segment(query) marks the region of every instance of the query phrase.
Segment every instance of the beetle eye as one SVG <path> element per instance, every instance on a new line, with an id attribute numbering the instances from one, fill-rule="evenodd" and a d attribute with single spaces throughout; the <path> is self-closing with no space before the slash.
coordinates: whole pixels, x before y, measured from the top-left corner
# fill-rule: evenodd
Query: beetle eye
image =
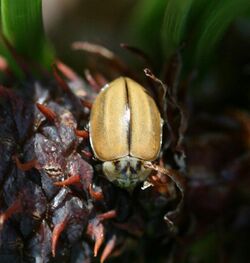
<path id="1" fill-rule="evenodd" d="M 115 170 L 118 171 L 120 171 L 121 167 L 120 166 L 120 161 L 118 160 L 113 162 L 111 162 L 113 163 L 111 164 L 115 166 Z"/>
<path id="2" fill-rule="evenodd" d="M 112 181 L 116 180 L 120 173 L 119 166 L 119 161 L 111 162 L 113 161 L 108 161 L 103 163 L 103 171 L 106 176 L 108 179 L 108 180 L 112 182 Z"/>
<path id="3" fill-rule="evenodd" d="M 112 161 L 107 161 L 103 163 L 103 171 L 106 176 L 108 180 L 119 186 L 123 188 L 134 188 L 137 183 L 146 179 L 149 174 L 150 174 L 151 170 L 144 167 L 143 165 L 143 161 L 139 160 L 139 159 L 128 156 L 127 156 L 118 160 Z"/>

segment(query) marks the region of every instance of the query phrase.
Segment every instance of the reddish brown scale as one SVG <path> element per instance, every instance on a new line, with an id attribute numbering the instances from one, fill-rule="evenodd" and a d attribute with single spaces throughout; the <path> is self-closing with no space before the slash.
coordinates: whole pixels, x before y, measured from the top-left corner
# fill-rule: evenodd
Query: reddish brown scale
<path id="1" fill-rule="evenodd" d="M 49 108 L 42 104 L 38 103 L 36 103 L 36 105 L 39 110 L 49 121 L 54 122 L 56 120 L 57 116 L 55 112 L 54 112 Z"/>
<path id="2" fill-rule="evenodd" d="M 10 69 L 6 59 L 4 57 L 0 56 L 0 72 L 2 72 L 7 76 L 12 77 L 12 73 Z"/>
<path id="3" fill-rule="evenodd" d="M 59 74 L 57 69 L 55 65 L 52 66 L 53 72 L 53 74 L 56 80 L 59 85 L 64 91 L 68 93 L 69 91 L 71 92 L 69 87 L 67 83 Z"/>
<path id="4" fill-rule="evenodd" d="M 58 70 L 60 70 L 61 73 L 70 80 L 73 81 L 75 81 L 79 79 L 79 78 L 75 72 L 69 67 L 59 60 L 56 61 L 56 66 Z"/>
<path id="5" fill-rule="evenodd" d="M 20 198 L 18 198 L 5 212 L 0 214 L 0 230 L 1 230 L 5 222 L 14 214 L 22 212 L 23 209 L 22 204 Z"/>
<path id="6" fill-rule="evenodd" d="M 95 92 L 98 93 L 102 87 L 95 79 L 88 69 L 87 68 L 84 72 L 85 77 L 88 83 Z"/>
<path id="7" fill-rule="evenodd" d="M 52 234 L 50 229 L 46 221 L 47 220 L 43 220 L 37 232 L 33 237 L 31 240 L 29 245 L 33 245 L 31 252 L 31 255 L 36 258 L 40 257 L 42 260 L 42 262 L 49 262 L 51 257 L 51 234 Z M 37 255 L 37 251 L 39 251 L 38 257 Z"/>
<path id="8" fill-rule="evenodd" d="M 5 34 L 0 33 L 1 40 L 3 40 L 4 45 L 5 45 L 13 57 L 14 59 L 17 63 L 20 68 L 23 72 L 25 74 L 29 73 L 30 71 L 30 67 L 26 60 L 21 57 L 9 41 L 4 35 Z"/>
<path id="9" fill-rule="evenodd" d="M 59 118 L 57 119 L 56 123 L 48 124 L 44 123 L 50 127 L 42 131 L 46 134 L 37 133 L 35 139 L 35 153 L 41 167 L 55 182 L 55 186 L 66 186 L 78 183 L 80 188 L 87 191 L 92 179 L 92 167 L 75 151 L 78 141 L 74 133 L 74 127 L 76 124 L 73 116 L 70 115 L 68 111 L 62 108 L 58 105 L 52 104 L 53 110 L 58 113 Z M 66 175 L 67 180 L 62 181 Z"/>
<path id="10" fill-rule="evenodd" d="M 110 50 L 103 46 L 99 45 L 84 41 L 77 41 L 79 42 L 75 42 L 72 44 L 72 48 L 76 50 L 83 50 L 90 53 L 93 53 L 109 60 L 113 61 L 117 59 L 117 58 L 114 53 Z"/>
<path id="11" fill-rule="evenodd" d="M 76 136 L 86 139 L 90 138 L 89 137 L 89 132 L 85 131 L 86 130 L 81 130 L 75 129 L 75 132 Z"/>
<path id="12" fill-rule="evenodd" d="M 59 63 L 60 70 L 63 74 L 63 76 L 62 76 L 59 74 L 57 66 L 55 65 L 52 66 L 53 70 L 53 74 L 60 88 L 67 94 L 69 99 L 74 106 L 77 110 L 78 114 L 79 113 L 81 112 L 80 101 L 76 93 L 81 96 L 86 96 L 87 92 L 83 90 L 85 89 L 81 89 L 80 93 L 76 92 L 77 93 L 72 92 L 72 91 L 66 80 L 63 78 L 64 76 L 70 80 L 72 84 L 78 83 L 79 86 L 81 82 L 80 76 L 79 78 L 76 73 L 75 73 L 69 68 L 65 65 L 61 63 Z"/>
<path id="13" fill-rule="evenodd" d="M 4 57 L 0 56 L 0 71 L 4 72 L 8 69 L 8 65 L 7 61 Z"/>
<path id="14" fill-rule="evenodd" d="M 130 71 L 128 67 L 121 58 L 116 55 L 115 53 L 103 46 L 88 42 L 84 41 L 80 42 L 74 42 L 71 47 L 75 50 L 82 50 L 89 53 L 92 53 L 105 59 L 109 62 L 109 67 L 117 72 L 119 72 L 119 74 L 123 74 L 133 76 L 132 72 Z"/>
<path id="15" fill-rule="evenodd" d="M 25 59 L 16 49 L 14 45 L 3 35 L 5 34 L 0 33 L 0 37 L 3 42 L 5 46 L 8 50 L 15 61 L 19 67 L 19 69 L 21 69 L 25 76 L 31 76 L 29 75 L 35 72 L 41 74 L 41 76 L 46 77 L 46 78 L 50 77 L 50 73 L 40 65 L 34 61 L 29 60 L 26 56 Z M 12 77 L 16 77 L 14 73 Z"/>
<path id="16" fill-rule="evenodd" d="M 81 183 L 81 179 L 80 175 L 74 175 L 72 176 L 71 176 L 63 181 L 58 182 L 54 182 L 54 185 L 64 187 L 62 186 L 67 186 L 75 184 Z"/>
<path id="17" fill-rule="evenodd" d="M 80 99 L 81 102 L 83 106 L 84 107 L 89 108 L 87 109 L 91 110 L 93 103 L 91 103 L 91 102 L 86 100 Z"/>
<path id="18" fill-rule="evenodd" d="M 104 196 L 102 191 L 96 191 L 93 189 L 93 185 L 91 183 L 88 190 L 89 190 L 89 193 L 92 198 L 93 199 L 97 201 L 100 201 L 104 199 Z"/>
<path id="19" fill-rule="evenodd" d="M 109 257 L 113 250 L 116 244 L 116 241 L 117 239 L 115 235 L 112 236 L 112 237 L 107 243 L 102 253 L 100 261 L 102 263 Z"/>
<path id="20" fill-rule="evenodd" d="M 89 159 L 93 157 L 93 154 L 90 152 L 83 150 L 81 150 L 82 154 L 86 157 L 89 158 Z"/>
<path id="21" fill-rule="evenodd" d="M 97 215 L 97 218 L 101 221 L 109 219 L 112 219 L 116 217 L 117 215 L 117 214 L 115 210 L 110 210 L 110 211 Z"/>
<path id="22" fill-rule="evenodd" d="M 95 218 L 91 220 L 90 221 L 87 228 L 87 234 L 95 241 L 94 250 L 94 256 L 96 257 L 101 246 L 104 241 L 104 229 L 103 224 L 97 219 Z"/>
<path id="23" fill-rule="evenodd" d="M 99 73 L 95 73 L 95 78 L 97 82 L 100 86 L 101 88 L 105 86 L 108 82 L 108 81 L 103 75 Z"/>
<path id="24" fill-rule="evenodd" d="M 18 169 L 22 171 L 28 171 L 32 169 L 33 168 L 37 168 L 38 170 L 39 166 L 39 165 L 36 159 L 34 159 L 24 163 L 21 163 L 17 156 L 15 155 L 12 157 L 16 164 Z"/>
<path id="25" fill-rule="evenodd" d="M 54 258 L 56 253 L 56 248 L 58 241 L 59 238 L 64 229 L 65 229 L 68 222 L 68 217 L 65 217 L 64 220 L 55 226 L 52 233 L 51 243 L 51 247 L 52 255 Z"/>

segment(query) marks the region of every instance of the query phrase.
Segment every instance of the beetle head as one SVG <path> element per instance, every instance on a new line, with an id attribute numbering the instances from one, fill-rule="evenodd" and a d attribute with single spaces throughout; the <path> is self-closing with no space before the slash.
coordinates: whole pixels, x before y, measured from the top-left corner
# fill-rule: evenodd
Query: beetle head
<path id="1" fill-rule="evenodd" d="M 109 181 L 110 181 L 122 188 L 130 189 L 133 190 L 137 183 L 143 181 L 147 178 L 151 171 L 151 170 L 144 167 L 143 165 L 143 161 L 133 157 L 127 156 L 117 160 L 111 161 L 107 161 L 103 163 L 103 169 L 104 173 Z"/>

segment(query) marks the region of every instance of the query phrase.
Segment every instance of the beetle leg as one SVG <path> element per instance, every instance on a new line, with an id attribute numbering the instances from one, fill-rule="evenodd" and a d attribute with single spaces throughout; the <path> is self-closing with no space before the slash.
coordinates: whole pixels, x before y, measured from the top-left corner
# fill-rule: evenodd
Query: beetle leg
<path id="1" fill-rule="evenodd" d="M 75 129 L 75 132 L 76 136 L 86 139 L 89 138 L 89 132 L 85 131 L 86 130 L 81 130 Z"/>
<path id="2" fill-rule="evenodd" d="M 100 261 L 102 263 L 105 261 L 112 252 L 115 246 L 116 242 L 116 235 L 113 235 L 112 237 L 107 243 L 102 253 Z"/>
<path id="3" fill-rule="evenodd" d="M 55 257 L 56 248 L 58 241 L 59 238 L 61 233 L 62 233 L 66 226 L 68 222 L 68 218 L 67 216 L 62 220 L 64 221 L 62 221 L 56 225 L 55 226 L 52 233 L 51 244 L 51 246 L 52 256 Z"/>
<path id="4" fill-rule="evenodd" d="M 4 212 L 0 214 L 0 230 L 1 230 L 4 224 L 13 214 L 21 212 L 23 208 L 22 205 L 20 198 L 16 199 L 18 200 L 15 200 L 13 204 Z"/>
<path id="5" fill-rule="evenodd" d="M 114 210 L 110 210 L 110 211 L 97 215 L 97 218 L 101 221 L 108 219 L 111 219 L 116 217 L 117 215 L 116 211 Z"/>
<path id="6" fill-rule="evenodd" d="M 36 103 L 36 105 L 39 110 L 49 121 L 53 122 L 55 121 L 57 117 L 56 113 L 54 113 L 51 109 L 44 105 L 39 103 Z"/>
<path id="7" fill-rule="evenodd" d="M 54 182 L 54 185 L 63 187 L 64 186 L 68 186 L 74 184 L 81 183 L 81 179 L 80 175 L 74 175 L 72 176 L 71 176 L 63 181 L 60 181 Z"/>
<path id="8" fill-rule="evenodd" d="M 168 212 L 165 214 L 164 218 L 171 230 L 175 232 L 177 230 L 176 229 L 172 220 L 170 219 L 176 216 L 180 211 L 182 208 L 184 200 L 185 186 L 185 182 L 183 176 L 178 172 L 172 169 L 160 167 L 160 166 L 153 164 L 150 162 L 145 162 L 144 166 L 147 168 L 157 171 L 169 177 L 175 184 L 179 190 L 181 194 L 181 198 L 175 210 Z"/>
<path id="9" fill-rule="evenodd" d="M 92 219 L 88 225 L 87 230 L 87 234 L 95 241 L 94 250 L 94 256 L 96 257 L 99 250 L 101 246 L 104 241 L 104 228 L 101 222 L 95 218 L 93 219 Z"/>
<path id="10" fill-rule="evenodd" d="M 18 169 L 22 171 L 27 171 L 32 169 L 33 168 L 39 169 L 39 165 L 36 159 L 31 160 L 25 163 L 21 163 L 19 159 L 15 154 L 13 157 L 12 157 L 16 164 Z"/>
<path id="11" fill-rule="evenodd" d="M 104 199 L 103 192 L 101 191 L 96 191 L 93 189 L 93 185 L 91 184 L 90 184 L 88 189 L 89 191 L 89 193 L 93 200 L 94 199 L 96 201 L 100 201 Z"/>

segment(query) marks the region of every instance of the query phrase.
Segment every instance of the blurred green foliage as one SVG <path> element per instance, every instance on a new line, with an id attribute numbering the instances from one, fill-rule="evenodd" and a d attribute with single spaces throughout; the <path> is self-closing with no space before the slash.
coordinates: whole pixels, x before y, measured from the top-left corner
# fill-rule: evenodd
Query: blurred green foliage
<path id="1" fill-rule="evenodd" d="M 153 1 L 147 0 L 140 0 L 132 17 L 131 28 L 131 32 L 137 43 L 148 52 L 152 56 L 166 60 L 178 49 L 183 47 L 183 56 L 188 65 L 192 67 L 197 66 L 201 67 L 207 64 L 211 61 L 215 50 L 230 24 L 237 18 L 243 16 L 250 16 L 250 0 L 158 0 Z"/>
<path id="2" fill-rule="evenodd" d="M 190 258 L 190 261 L 185 259 L 183 263 L 186 262 L 192 262 L 194 261 L 206 263 L 215 262 L 219 262 L 220 248 L 220 238 L 217 232 L 211 232 L 206 235 L 191 244 L 189 249 L 187 258 Z"/>
<path id="3" fill-rule="evenodd" d="M 34 62 L 39 63 L 49 69 L 53 59 L 53 51 L 49 45 L 44 32 L 42 14 L 42 4 L 41 0 L 1 0 L 1 30 L 4 35 L 8 40 L 14 47 L 16 51 L 24 57 Z M 14 62 L 3 43 L 1 41 L 0 50 L 1 54 L 4 54 L 10 62 L 11 67 L 14 67 L 15 73 L 20 76 Z"/>

